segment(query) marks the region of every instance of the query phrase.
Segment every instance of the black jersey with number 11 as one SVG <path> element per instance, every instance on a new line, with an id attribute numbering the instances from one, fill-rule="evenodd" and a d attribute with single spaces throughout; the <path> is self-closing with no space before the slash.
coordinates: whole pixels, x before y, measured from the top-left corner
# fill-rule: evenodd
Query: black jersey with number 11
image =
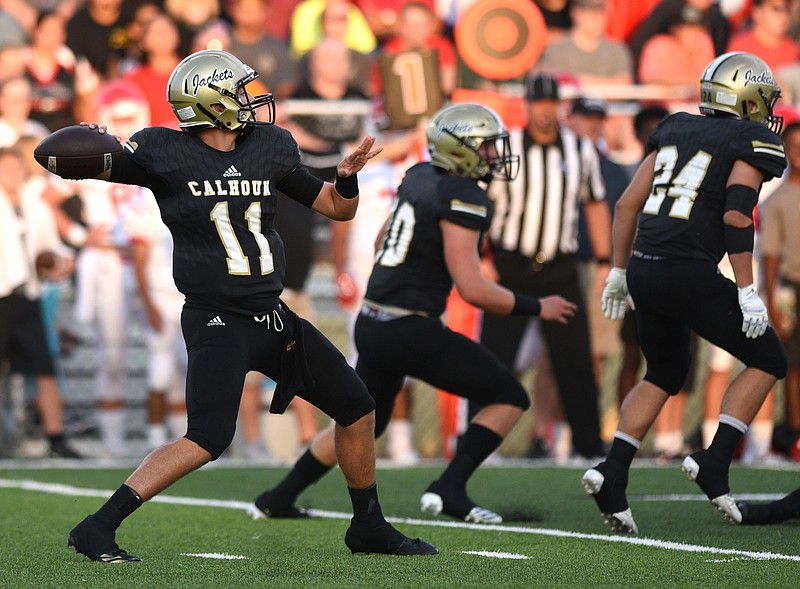
<path id="1" fill-rule="evenodd" d="M 240 137 L 234 150 L 223 152 L 210 147 L 195 135 L 157 127 L 145 129 L 134 134 L 126 145 L 122 165 L 113 167 L 111 181 L 147 186 L 154 192 L 163 220 L 172 233 L 174 244 L 174 277 L 177 287 L 186 297 L 188 304 L 214 307 L 238 313 L 259 315 L 275 307 L 283 287 L 285 264 L 283 244 L 273 225 L 276 209 L 276 191 L 283 180 L 301 165 L 297 145 L 289 133 L 277 126 L 256 126 Z M 310 177 L 301 179 L 300 189 L 286 190 L 289 196 L 310 207 L 323 183 Z"/>
<path id="2" fill-rule="evenodd" d="M 783 143 L 775 133 L 760 123 L 735 119 L 677 113 L 663 120 L 648 142 L 648 151 L 656 151 L 653 187 L 640 216 L 634 250 L 650 255 L 676 259 L 709 259 L 716 265 L 725 253 L 723 216 L 725 208 L 726 184 L 735 162 L 740 159 L 764 173 L 764 181 L 780 176 L 786 166 Z"/>

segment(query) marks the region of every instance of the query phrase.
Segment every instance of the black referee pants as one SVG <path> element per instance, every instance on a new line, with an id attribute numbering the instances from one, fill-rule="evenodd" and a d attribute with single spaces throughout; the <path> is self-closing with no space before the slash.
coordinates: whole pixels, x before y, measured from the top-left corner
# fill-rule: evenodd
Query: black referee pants
<path id="1" fill-rule="evenodd" d="M 516 292 L 537 297 L 557 294 L 579 305 L 576 314 L 566 325 L 551 321 L 541 321 L 542 333 L 549 351 L 566 419 L 571 427 L 573 444 L 576 451 L 586 457 L 599 456 L 603 449 L 599 424 L 599 392 L 595 380 L 592 363 L 585 301 L 579 282 L 576 262 L 572 256 L 561 256 L 548 263 L 535 268 L 531 259 L 518 254 L 500 250 L 495 252 L 495 264 L 500 276 L 500 284 Z M 505 365 L 512 369 L 523 336 L 529 321 L 527 316 L 501 316 L 484 313 L 481 340 Z"/>

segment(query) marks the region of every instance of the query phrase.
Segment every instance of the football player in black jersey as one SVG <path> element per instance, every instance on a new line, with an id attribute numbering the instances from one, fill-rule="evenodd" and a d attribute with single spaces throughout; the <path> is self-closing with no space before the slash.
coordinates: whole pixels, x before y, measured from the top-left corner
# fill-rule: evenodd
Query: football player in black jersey
<path id="1" fill-rule="evenodd" d="M 490 313 L 536 315 L 542 319 L 566 323 L 577 307 L 556 294 L 540 299 L 514 293 L 481 275 L 479 251 L 483 237 L 490 226 L 494 206 L 479 182 L 512 178 L 518 167 L 518 156 L 511 155 L 507 131 L 496 113 L 477 104 L 458 104 L 441 109 L 432 119 L 426 135 L 432 160 L 409 168 L 398 190 L 393 209 L 379 239 L 380 245 L 353 336 L 358 350 L 357 372 L 376 401 L 376 437 L 385 430 L 405 377 L 410 376 L 475 402 L 480 406 L 448 468 L 422 495 L 421 510 L 436 514 L 443 513 L 469 522 L 500 523 L 503 517 L 477 505 L 467 496 L 466 482 L 485 458 L 496 449 L 530 404 L 526 392 L 514 375 L 480 344 L 444 327 L 440 319 L 453 283 L 466 301 Z M 333 432 L 329 429 L 320 433 L 283 482 L 256 498 L 254 512 L 275 517 L 293 517 L 295 498 L 336 464 Z"/>
<path id="2" fill-rule="evenodd" d="M 775 331 L 768 326 L 767 312 L 754 283 L 752 260 L 754 233 L 752 214 L 763 182 L 781 175 L 786 165 L 783 144 L 778 133 L 783 120 L 772 112 L 781 92 L 768 66 L 759 58 L 745 52 L 726 53 L 709 64 L 700 81 L 700 115 L 678 113 L 664 119 L 648 141 L 646 157 L 616 207 L 612 233 L 614 265 L 602 296 L 602 306 L 607 318 L 622 319 L 629 293 L 636 310 L 639 337 L 647 365 L 646 375 L 625 398 L 611 449 L 605 461 L 585 473 L 582 480 L 586 492 L 593 495 L 606 523 L 615 531 L 638 533 L 625 493 L 630 465 L 640 444 L 668 397 L 677 393 L 685 380 L 690 362 L 689 346 L 690 330 L 742 360 L 746 367 L 729 387 L 722 402 L 718 430 L 709 447 L 685 458 L 681 467 L 728 520 L 739 524 L 743 518 L 730 492 L 728 474 L 733 452 L 775 382 L 786 375 L 787 359 Z M 718 273 L 717 264 L 727 251 L 735 276 L 735 284 Z"/>
<path id="3" fill-rule="evenodd" d="M 738 502 L 737 505 L 741 513 L 742 519 L 741 523 L 747 525 L 757 525 L 781 523 L 793 519 L 800 519 L 800 487 L 791 492 L 781 499 L 768 503 L 760 503 Z"/>
<path id="4" fill-rule="evenodd" d="M 344 541 L 353 552 L 376 552 L 402 555 L 438 553 L 435 547 L 418 539 L 409 539 L 386 522 L 381 511 L 375 486 L 374 403 L 363 383 L 334 346 L 308 322 L 300 318 L 279 301 L 285 269 L 283 245 L 274 225 L 277 190 L 333 220 L 348 220 L 354 216 L 358 202 L 357 172 L 380 151 L 370 136 L 338 165 L 335 184 L 321 182 L 301 167 L 298 146 L 288 132 L 275 125 L 272 95 L 249 96 L 244 88 L 258 74 L 234 56 L 223 51 L 207 50 L 190 55 L 177 66 L 168 82 L 167 97 L 180 123 L 181 131 L 155 127 L 136 132 L 125 145 L 125 152 L 103 179 L 146 186 L 155 194 L 163 219 L 174 237 L 174 280 L 186 299 L 181 321 L 189 355 L 186 387 L 188 424 L 187 435 L 152 452 L 101 509 L 78 524 L 69 534 L 69 545 L 93 560 L 112 562 L 140 560 L 119 549 L 114 534 L 122 520 L 142 504 L 186 474 L 219 457 L 232 441 L 245 374 L 254 369 L 278 382 L 271 412 L 282 413 L 296 394 L 329 414 L 335 420 L 336 454 L 348 485 L 355 513 Z M 256 123 L 256 109 L 268 109 L 269 121 Z"/>

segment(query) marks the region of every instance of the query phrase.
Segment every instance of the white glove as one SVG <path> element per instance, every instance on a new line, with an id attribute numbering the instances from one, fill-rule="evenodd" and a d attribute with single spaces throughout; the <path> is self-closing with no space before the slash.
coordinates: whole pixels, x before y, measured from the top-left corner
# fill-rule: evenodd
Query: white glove
<path id="1" fill-rule="evenodd" d="M 626 279 L 626 270 L 623 268 L 613 267 L 610 271 L 606 280 L 606 286 L 602 294 L 601 301 L 601 306 L 604 313 L 605 317 L 611 320 L 618 320 L 624 317 L 626 309 L 626 300 L 628 296 L 628 291 Z"/>
<path id="2" fill-rule="evenodd" d="M 768 317 L 767 310 L 762 300 L 758 295 L 757 287 L 752 284 L 746 287 L 738 289 L 738 300 L 743 316 L 742 332 L 749 338 L 754 339 L 759 337 L 764 334 L 768 326 Z"/>

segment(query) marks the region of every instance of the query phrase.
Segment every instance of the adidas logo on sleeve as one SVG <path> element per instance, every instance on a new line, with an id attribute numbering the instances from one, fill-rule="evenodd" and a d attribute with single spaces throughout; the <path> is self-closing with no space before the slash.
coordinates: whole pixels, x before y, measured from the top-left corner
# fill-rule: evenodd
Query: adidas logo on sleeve
<path id="1" fill-rule="evenodd" d="M 234 165 L 232 165 L 224 172 L 223 177 L 227 178 L 236 177 L 240 177 L 243 175 L 237 169 Z"/>
<path id="2" fill-rule="evenodd" d="M 224 326 L 226 325 L 224 321 L 219 317 L 221 316 L 216 316 L 209 321 L 208 320 L 207 326 Z"/>

